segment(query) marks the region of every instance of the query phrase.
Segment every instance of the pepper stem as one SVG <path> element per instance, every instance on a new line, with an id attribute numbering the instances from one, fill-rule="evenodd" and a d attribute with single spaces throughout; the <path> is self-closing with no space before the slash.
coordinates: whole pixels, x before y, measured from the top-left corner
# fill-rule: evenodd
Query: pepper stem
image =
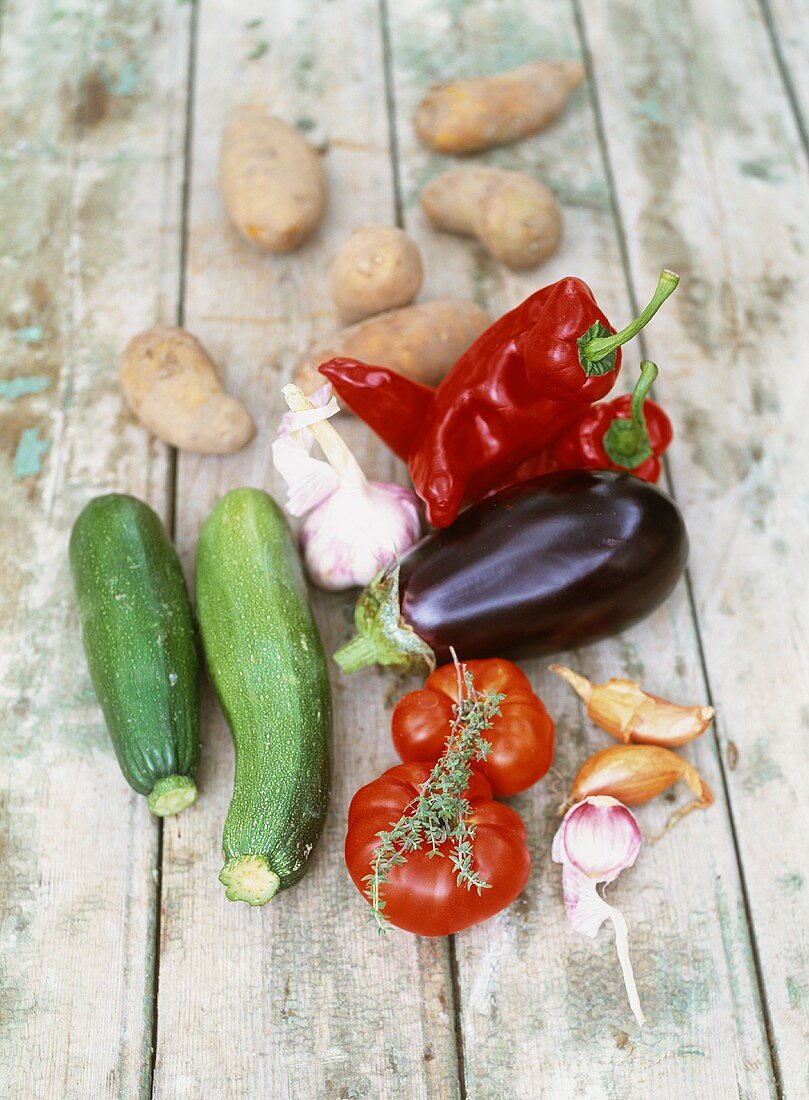
<path id="1" fill-rule="evenodd" d="M 614 355 L 618 348 L 625 344 L 640 332 L 655 314 L 663 303 L 675 290 L 679 281 L 679 276 L 665 268 L 660 275 L 656 289 L 649 303 L 634 321 L 615 334 L 604 334 L 602 325 L 593 326 L 585 332 L 579 340 L 579 353 L 583 368 L 588 375 L 604 373 L 613 367 L 609 359 L 610 355 L 614 363 Z M 605 360 L 609 360 L 600 370 L 595 364 L 600 364 Z"/>
<path id="2" fill-rule="evenodd" d="M 641 375 L 634 388 L 631 403 L 631 419 L 616 417 L 611 423 L 603 438 L 604 450 L 614 464 L 627 469 L 634 469 L 653 454 L 646 423 L 644 405 L 647 395 L 658 375 L 658 367 L 652 361 L 642 361 L 641 366 Z"/>
<path id="3" fill-rule="evenodd" d="M 347 481 L 362 485 L 366 484 L 367 480 L 356 458 L 335 428 L 328 422 L 327 417 L 340 410 L 336 400 L 332 399 L 334 407 L 317 408 L 298 386 L 289 384 L 284 386 L 282 391 L 289 409 L 296 413 L 313 413 L 317 415 L 300 426 L 310 430 L 321 448 L 326 459 L 343 481 Z"/>

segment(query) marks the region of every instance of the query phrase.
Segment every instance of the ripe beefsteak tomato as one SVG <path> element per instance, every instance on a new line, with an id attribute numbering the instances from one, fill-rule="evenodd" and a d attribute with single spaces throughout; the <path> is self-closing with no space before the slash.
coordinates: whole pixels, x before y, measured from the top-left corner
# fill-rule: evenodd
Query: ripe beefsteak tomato
<path id="1" fill-rule="evenodd" d="M 512 808 L 492 800 L 492 788 L 485 777 L 475 770 L 464 795 L 471 806 L 471 822 L 477 827 L 473 845 L 473 868 L 489 886 L 481 892 L 456 883 L 457 874 L 449 857 L 451 842 L 447 841 L 438 849 L 441 854 L 430 857 L 426 848 L 408 852 L 405 862 L 393 867 L 383 888 L 384 915 L 393 925 L 422 936 L 446 936 L 485 920 L 505 908 L 522 892 L 531 870 L 523 821 Z M 433 770 L 433 762 L 411 762 L 395 766 L 356 792 L 350 805 L 345 850 L 346 863 L 353 882 L 367 900 L 365 876 L 369 874 L 381 831 L 389 831 L 399 820 Z"/>
<path id="2" fill-rule="evenodd" d="M 501 715 L 494 718 L 491 729 L 482 734 L 493 745 L 485 760 L 475 765 L 489 779 L 495 797 L 509 797 L 530 787 L 547 773 L 553 759 L 555 726 L 542 701 L 533 691 L 527 677 L 514 663 L 503 659 L 468 660 L 464 665 L 472 675 L 476 691 L 480 694 L 495 691 L 506 696 L 501 705 Z M 453 718 L 453 707 L 458 697 L 458 680 L 454 665 L 447 664 L 433 672 L 426 681 L 423 689 L 408 693 L 397 703 L 392 715 L 392 738 L 395 750 L 403 761 L 436 761 L 443 752 Z"/>

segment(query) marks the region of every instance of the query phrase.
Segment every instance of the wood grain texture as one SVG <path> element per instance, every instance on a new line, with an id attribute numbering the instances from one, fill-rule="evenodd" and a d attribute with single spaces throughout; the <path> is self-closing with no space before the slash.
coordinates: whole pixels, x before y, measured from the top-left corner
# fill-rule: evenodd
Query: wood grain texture
<path id="1" fill-rule="evenodd" d="M 761 0 L 764 19 L 772 35 L 777 58 L 780 64 L 784 66 L 784 75 L 799 115 L 805 143 L 809 142 L 809 7 L 800 0 Z"/>
<path id="2" fill-rule="evenodd" d="M 453 1097 L 458 1094 L 448 945 L 395 934 L 381 941 L 367 922 L 367 910 L 345 871 L 342 850 L 348 800 L 358 787 L 395 762 L 388 734 L 389 679 L 373 671 L 345 682 L 331 665 L 335 706 L 333 798 L 325 832 L 303 882 L 258 910 L 227 901 L 217 876 L 221 866 L 221 831 L 232 788 L 233 749 L 227 729 L 210 699 L 204 707 L 201 798 L 193 813 L 165 827 L 156 1078 L 157 1097 L 290 1097 Z M 258 438 L 242 453 L 221 460 L 179 456 L 177 530 L 180 549 L 190 570 L 198 531 L 212 504 L 228 489 L 247 484 L 280 491 L 271 466 L 270 445 L 283 403 L 280 391 L 307 340 L 338 326 L 326 289 L 327 263 L 353 227 L 372 221 L 391 222 L 394 209 L 380 32 L 376 2 L 275 4 L 244 1 L 203 5 L 200 11 L 185 322 L 224 367 L 228 389 L 245 401 L 258 423 Z M 326 220 L 311 242 L 286 257 L 252 251 L 228 224 L 215 181 L 219 138 L 229 108 L 241 102 L 261 102 L 324 146 L 330 193 Z M 327 653 L 348 637 L 353 594 L 314 598 Z M 375 475 L 391 477 L 394 463 L 358 422 L 345 420 L 346 435 Z M 247 60 L 265 40 L 266 56 Z"/>
<path id="3" fill-rule="evenodd" d="M 0 339 L 5 386 L 0 401 L 3 579 L 0 589 L 0 680 L 3 684 L 0 837 L 2 879 L 0 1096 L 29 1098 L 136 1096 L 148 1078 L 157 825 L 120 774 L 86 671 L 68 568 L 67 541 L 73 520 L 90 496 L 114 489 L 131 490 L 165 511 L 167 454 L 130 421 L 116 392 L 116 360 L 123 334 L 173 316 L 178 276 L 178 233 L 184 73 L 180 58 L 187 35 L 187 13 L 171 2 L 61 4 L 28 0 L 5 4 L 0 55 L 2 264 L 0 282 L 4 327 Z"/>
<path id="4" fill-rule="evenodd" d="M 647 285 L 662 260 L 682 273 L 683 289 L 650 335 L 650 347 L 662 368 L 658 391 L 680 428 L 679 445 L 671 449 L 671 475 L 692 533 L 692 578 L 709 677 L 719 714 L 718 725 L 777 1059 L 785 1096 L 807 1094 L 809 888 L 806 884 L 809 808 L 804 797 L 808 720 L 806 609 L 809 601 L 805 556 L 809 530 L 806 481 L 807 440 L 804 408 L 809 392 L 799 319 L 809 290 L 809 188 L 803 151 L 758 6 L 745 0 L 696 7 L 676 14 L 664 5 L 588 1 L 583 5 L 635 285 Z"/>
<path id="5" fill-rule="evenodd" d="M 526 893 L 502 916 L 457 937 L 466 1079 L 470 1097 L 487 1098 L 583 1096 L 608 1097 L 772 1095 L 773 1084 L 732 841 L 713 740 L 709 737 L 686 751 L 720 797 L 710 812 L 693 815 L 657 845 L 646 848 L 635 867 L 609 891 L 629 921 L 632 953 L 648 1025 L 639 1033 L 626 1004 L 611 933 L 605 928 L 594 943 L 570 933 L 566 926 L 558 868 L 548 857 L 564 783 L 549 779 L 515 801 L 527 824 L 534 868 Z M 420 185 L 450 162 L 419 147 L 411 127 L 412 112 L 429 79 L 496 71 L 536 57 L 576 57 L 580 48 L 572 11 L 555 4 L 481 4 L 453 8 L 423 0 L 390 8 L 394 85 L 407 226 L 423 246 L 430 290 L 444 294 L 477 291 L 495 314 L 513 305 L 532 290 L 564 274 L 576 273 L 592 284 L 608 315 L 619 323 L 631 315 L 605 173 L 586 89 L 576 94 L 560 122 L 539 136 L 485 156 L 485 162 L 528 171 L 548 183 L 562 200 L 566 221 L 565 240 L 559 255 L 535 273 L 516 276 L 491 263 L 474 243 L 429 232 L 416 206 Z M 565 658 L 596 680 L 624 674 L 641 680 L 652 690 L 681 701 L 702 702 L 705 693 L 696 638 L 685 589 L 681 586 L 666 606 L 645 623 L 616 639 Z M 558 723 L 557 769 L 567 782 L 589 753 L 610 742 L 584 719 L 571 691 L 545 672 L 545 661 L 524 663 Z M 645 834 L 655 833 L 673 806 L 664 799 L 637 812 Z M 627 353 L 624 385 L 630 384 L 640 356 L 637 347 Z M 655 275 L 648 274 L 641 294 L 651 293 Z"/>

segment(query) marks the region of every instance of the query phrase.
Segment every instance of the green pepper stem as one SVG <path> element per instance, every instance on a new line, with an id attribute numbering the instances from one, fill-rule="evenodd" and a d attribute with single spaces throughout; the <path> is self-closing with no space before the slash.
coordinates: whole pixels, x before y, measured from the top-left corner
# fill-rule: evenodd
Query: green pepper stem
<path id="1" fill-rule="evenodd" d="M 653 317 L 663 303 L 675 290 L 679 281 L 679 275 L 664 269 L 660 275 L 656 289 L 649 303 L 636 319 L 620 331 L 612 335 L 592 338 L 581 347 L 581 354 L 588 362 L 598 362 L 637 335 Z"/>
<path id="2" fill-rule="evenodd" d="M 658 374 L 658 367 L 652 361 L 642 361 L 641 366 L 641 374 L 633 390 L 631 402 L 631 419 L 619 417 L 614 418 L 603 438 L 604 449 L 609 458 L 617 465 L 627 469 L 634 469 L 653 453 L 648 434 L 644 408 L 645 400 Z"/>
<path id="3" fill-rule="evenodd" d="M 652 361 L 641 361 L 641 375 L 634 388 L 631 403 L 631 420 L 645 436 L 647 433 L 644 405 L 647 396 L 658 375 L 658 368 Z"/>

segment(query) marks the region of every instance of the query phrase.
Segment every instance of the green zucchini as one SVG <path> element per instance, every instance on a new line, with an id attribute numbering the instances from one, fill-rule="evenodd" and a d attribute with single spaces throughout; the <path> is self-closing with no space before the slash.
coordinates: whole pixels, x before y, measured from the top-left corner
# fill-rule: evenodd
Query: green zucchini
<path id="1" fill-rule="evenodd" d="M 204 524 L 197 547 L 196 564 L 197 613 L 209 676 L 233 735 L 236 751 L 234 790 L 223 832 L 224 867 L 219 877 L 230 899 L 259 905 L 299 881 L 323 829 L 330 789 L 330 758 L 331 697 L 325 654 L 309 605 L 297 547 L 283 513 L 266 492 L 245 488 L 231 491 L 218 502 Z"/>
<path id="2" fill-rule="evenodd" d="M 198 792 L 193 779 L 200 753 L 198 685 L 199 663 L 192 610 L 177 554 L 156 514 L 148 505 L 128 495 L 111 494 L 92 499 L 77 518 L 71 535 L 69 554 L 90 674 L 122 772 L 132 788 L 148 797 L 149 809 L 158 816 L 174 815 L 195 801 Z"/>

